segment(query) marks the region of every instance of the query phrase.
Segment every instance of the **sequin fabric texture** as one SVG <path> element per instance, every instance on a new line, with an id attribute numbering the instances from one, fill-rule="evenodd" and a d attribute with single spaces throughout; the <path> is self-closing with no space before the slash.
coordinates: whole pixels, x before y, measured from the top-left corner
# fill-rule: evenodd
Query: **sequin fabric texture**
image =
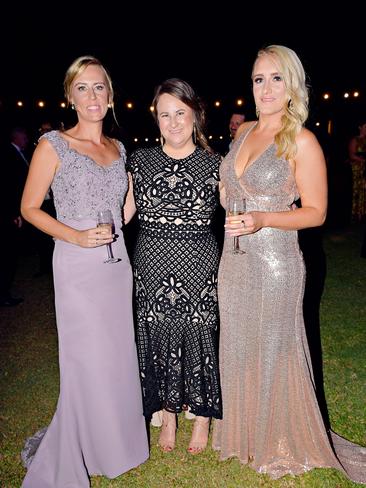
<path id="1" fill-rule="evenodd" d="M 219 270 L 220 344 L 220 367 L 223 403 L 223 420 L 214 421 L 213 448 L 220 451 L 220 460 L 235 457 L 259 472 L 278 478 L 287 474 L 299 474 L 315 467 L 333 467 L 343 470 L 330 444 L 318 406 L 313 385 L 312 371 L 303 318 L 302 305 L 304 291 L 305 271 L 296 231 L 287 231 L 271 228 L 264 228 L 253 234 L 240 237 L 240 246 L 247 254 L 233 254 L 232 249 L 232 238 L 226 238 Z M 228 197 L 246 197 L 247 211 L 287 211 L 298 195 L 295 179 L 288 162 L 276 156 L 276 145 L 272 144 L 238 176 L 235 172 L 236 156 L 248 132 L 244 131 L 222 163 L 220 176 Z M 356 463 L 360 469 L 363 454 L 360 451 Z M 354 449 L 349 442 L 347 456 Z"/>
<path id="2" fill-rule="evenodd" d="M 221 418 L 221 399 L 217 358 L 218 311 L 217 296 L 217 272 L 219 260 L 219 252 L 216 240 L 211 229 L 211 220 L 218 203 L 218 172 L 220 157 L 197 147 L 187 158 L 176 160 L 167 156 L 160 147 L 141 149 L 131 155 L 128 165 L 133 177 L 135 198 L 140 226 L 133 261 L 135 284 L 137 327 L 137 342 L 144 401 L 144 413 L 148 417 L 162 408 L 176 413 L 189 406 L 194 414 Z"/>

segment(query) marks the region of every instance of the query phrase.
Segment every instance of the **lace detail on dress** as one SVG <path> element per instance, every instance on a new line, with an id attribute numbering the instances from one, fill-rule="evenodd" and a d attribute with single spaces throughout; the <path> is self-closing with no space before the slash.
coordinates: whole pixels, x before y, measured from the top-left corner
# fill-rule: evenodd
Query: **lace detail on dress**
<path id="1" fill-rule="evenodd" d="M 140 225 L 140 229 L 134 257 L 134 270 L 136 294 L 137 340 L 144 399 L 144 413 L 148 417 L 162 408 L 176 413 L 189 406 L 194 414 L 221 418 L 221 398 L 217 360 L 218 308 L 217 299 L 217 271 L 219 259 L 219 251 L 211 229 L 211 219 L 218 203 L 218 171 L 220 157 L 198 148 L 188 157 L 181 160 L 170 159 L 160 148 L 135 151 L 128 164 L 133 176 L 135 197 Z"/>
<path id="2" fill-rule="evenodd" d="M 123 144 L 119 141 L 120 153 L 120 158 L 106 166 L 99 165 L 88 156 L 79 153 L 70 147 L 59 131 L 51 131 L 41 136 L 50 142 L 56 151 L 61 163 L 52 183 L 52 188 L 58 220 L 63 221 L 70 219 L 78 220 L 89 219 L 95 219 L 98 211 L 109 208 L 113 214 L 116 228 L 121 228 L 121 211 L 128 186 L 125 167 L 126 155 Z"/>
<path id="3" fill-rule="evenodd" d="M 41 442 L 43 438 L 47 431 L 47 426 L 38 431 L 32 436 L 27 439 L 24 446 L 23 450 L 21 452 L 21 458 L 23 466 L 28 469 Z"/>

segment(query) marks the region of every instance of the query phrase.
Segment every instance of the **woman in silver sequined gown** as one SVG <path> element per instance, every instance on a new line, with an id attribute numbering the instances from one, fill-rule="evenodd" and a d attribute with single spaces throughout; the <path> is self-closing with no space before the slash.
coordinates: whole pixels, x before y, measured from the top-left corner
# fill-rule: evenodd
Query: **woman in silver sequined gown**
<path id="1" fill-rule="evenodd" d="M 246 199 L 247 211 L 243 218 L 231 217 L 227 220 L 225 245 L 219 272 L 220 344 L 220 367 L 223 401 L 223 419 L 215 422 L 213 447 L 220 451 L 220 458 L 238 457 L 242 463 L 249 463 L 257 471 L 278 478 L 288 473 L 299 474 L 315 467 L 336 467 L 358 481 L 365 481 L 365 450 L 333 434 L 331 442 L 324 426 L 315 395 L 311 365 L 302 312 L 305 272 L 303 260 L 298 244 L 297 229 L 321 225 L 326 215 L 326 172 L 323 154 L 313 134 L 301 127 L 307 116 L 307 95 L 303 68 L 295 53 L 284 46 L 270 46 L 259 53 L 253 69 L 253 91 L 259 117 L 258 123 L 249 122 L 242 125 L 232 149 L 223 162 L 220 169 L 222 202 L 226 197 Z M 239 236 L 242 254 L 232 253 L 234 235 Z M 292 211 L 291 206 L 301 196 L 302 207 Z M 288 137 L 289 145 L 284 144 L 284 131 Z"/>

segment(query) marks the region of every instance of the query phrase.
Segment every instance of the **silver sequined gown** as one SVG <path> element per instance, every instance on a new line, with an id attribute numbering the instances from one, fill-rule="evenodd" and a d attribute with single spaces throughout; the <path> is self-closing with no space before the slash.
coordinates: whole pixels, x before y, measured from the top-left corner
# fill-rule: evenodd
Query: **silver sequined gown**
<path id="1" fill-rule="evenodd" d="M 232 254 L 233 238 L 226 238 L 219 270 L 220 348 L 220 368 L 223 402 L 223 420 L 214 421 L 213 448 L 220 451 L 220 459 L 226 459 L 235 456 L 243 463 L 249 463 L 257 471 L 278 478 L 288 473 L 298 474 L 314 467 L 334 467 L 342 469 L 330 445 L 315 396 L 310 359 L 304 325 L 302 307 L 305 277 L 305 271 L 296 231 L 285 231 L 272 228 L 264 228 L 257 232 L 240 238 L 240 246 L 247 254 Z M 286 211 L 299 196 L 292 171 L 287 161 L 276 156 L 276 146 L 272 143 L 237 179 L 234 168 L 235 158 L 249 131 L 246 131 L 234 144 L 232 149 L 223 161 L 219 172 L 228 197 L 246 197 L 248 211 Z M 358 458 L 359 468 L 365 460 L 365 449 Z M 352 451 L 352 445 L 348 442 L 346 447 Z"/>

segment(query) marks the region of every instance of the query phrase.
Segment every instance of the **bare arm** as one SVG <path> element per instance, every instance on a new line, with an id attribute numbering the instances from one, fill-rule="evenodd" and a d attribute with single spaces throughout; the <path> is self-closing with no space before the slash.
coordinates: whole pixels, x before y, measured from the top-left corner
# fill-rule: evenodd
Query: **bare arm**
<path id="1" fill-rule="evenodd" d="M 34 152 L 31 162 L 21 202 L 21 211 L 23 218 L 42 231 L 58 239 L 84 247 L 94 247 L 105 244 L 113 240 L 103 231 L 97 228 L 81 231 L 72 228 L 58 221 L 45 212 L 40 208 L 43 202 L 47 191 L 59 166 L 59 160 L 55 151 L 47 139 L 42 139 L 37 146 Z"/>
<path id="2" fill-rule="evenodd" d="M 319 226 L 323 224 L 325 220 L 327 207 L 327 187 L 326 164 L 322 150 L 316 138 L 310 131 L 303 129 L 296 140 L 298 149 L 294 163 L 295 180 L 299 191 L 302 207 L 294 210 L 279 212 L 249 212 L 244 216 L 245 230 L 239 228 L 243 226 L 239 224 L 230 224 L 230 217 L 226 226 L 229 235 L 241 235 L 255 232 L 264 227 L 270 227 L 285 230 L 296 230 L 306 228 Z"/>
<path id="3" fill-rule="evenodd" d="M 128 173 L 129 186 L 123 209 L 124 223 L 125 224 L 126 224 L 131 220 L 134 215 L 136 211 L 136 209 L 133 190 L 133 182 L 132 177 L 130 173 Z"/>

